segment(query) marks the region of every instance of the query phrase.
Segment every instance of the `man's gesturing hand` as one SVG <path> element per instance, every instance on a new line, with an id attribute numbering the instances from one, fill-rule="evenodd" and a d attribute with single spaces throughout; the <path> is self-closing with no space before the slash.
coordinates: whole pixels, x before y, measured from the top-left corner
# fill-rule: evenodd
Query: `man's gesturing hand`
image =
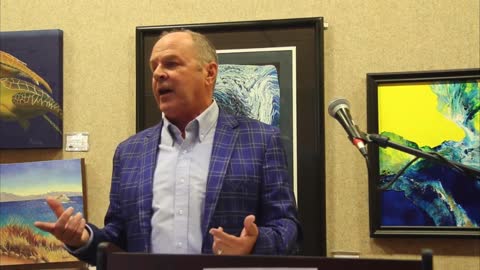
<path id="1" fill-rule="evenodd" d="M 214 238 L 212 249 L 216 255 L 220 255 L 224 254 L 229 255 L 246 255 L 251 253 L 258 237 L 259 231 L 257 225 L 254 223 L 255 219 L 255 215 L 250 215 L 245 218 L 244 223 L 244 227 L 239 237 L 225 233 L 222 227 L 216 228 L 211 228 L 210 233 Z"/>
<path id="2" fill-rule="evenodd" d="M 74 215 L 73 216 L 74 210 L 71 206 L 65 210 L 64 209 L 61 203 L 52 197 L 47 197 L 46 201 L 52 210 L 58 218 L 56 222 L 46 222 L 36 221 L 34 224 L 37 228 L 50 233 L 65 244 L 72 247 L 78 248 L 86 244 L 89 238 L 89 234 L 85 227 L 86 222 L 81 213 L 80 212 Z"/>

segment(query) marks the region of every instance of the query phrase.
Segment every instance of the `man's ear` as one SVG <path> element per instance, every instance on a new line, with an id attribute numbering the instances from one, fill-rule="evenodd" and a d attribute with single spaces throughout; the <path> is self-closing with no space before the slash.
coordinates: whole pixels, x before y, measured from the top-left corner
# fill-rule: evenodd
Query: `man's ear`
<path id="1" fill-rule="evenodd" d="M 218 72 L 218 64 L 214 62 L 211 62 L 206 65 L 206 73 L 207 71 L 206 81 L 207 85 L 213 85 L 215 82 Z"/>

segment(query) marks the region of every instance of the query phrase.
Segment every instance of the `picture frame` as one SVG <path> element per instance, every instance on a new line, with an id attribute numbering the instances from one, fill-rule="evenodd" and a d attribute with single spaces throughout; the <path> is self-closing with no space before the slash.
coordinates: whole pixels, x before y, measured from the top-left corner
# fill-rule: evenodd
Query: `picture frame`
<path id="1" fill-rule="evenodd" d="M 85 164 L 84 159 L 68 159 L 66 160 L 55 160 L 15 163 L 0 164 L 0 176 L 2 180 L 0 184 L 0 265 L 0 269 L 43 269 L 74 268 L 87 269 L 87 264 L 70 255 L 64 248 L 64 244 L 58 240 L 52 235 L 39 229 L 34 226 L 34 221 L 55 222 L 57 218 L 45 200 L 47 196 L 56 198 L 64 208 L 73 207 L 75 212 L 81 212 L 84 219 L 88 220 L 87 211 L 87 197 L 85 175 Z"/>
<path id="2" fill-rule="evenodd" d="M 257 65 L 271 61 L 262 59 L 268 59 L 276 48 L 295 48 L 291 58 L 291 66 L 282 60 L 274 60 L 272 65 L 276 66 L 280 78 L 285 78 L 285 69 L 292 69 L 291 77 L 280 80 L 280 85 L 284 85 L 289 79 L 292 90 L 288 99 L 282 99 L 287 93 L 284 86 L 280 87 L 280 116 L 279 125 L 288 158 L 290 171 L 296 192 L 299 215 L 303 228 L 303 239 L 301 254 L 326 256 L 325 190 L 324 100 L 323 39 L 323 17 L 308 18 L 218 23 L 154 26 L 142 26 L 136 28 L 136 130 L 140 131 L 159 122 L 162 116 L 153 98 L 151 87 L 151 72 L 149 66 L 149 59 L 152 47 L 162 32 L 177 29 L 187 29 L 201 33 L 211 40 L 218 51 L 220 60 L 225 52 L 236 52 L 243 50 L 251 50 L 260 54 L 249 58 Z M 232 58 L 237 61 L 247 55 Z M 250 64 L 244 62 L 234 62 L 239 65 Z M 278 69 L 280 64 L 287 68 Z"/>
<path id="3" fill-rule="evenodd" d="M 480 68 L 467 69 L 384 73 L 370 73 L 366 75 L 367 91 L 367 133 L 380 135 L 399 145 L 416 149 L 426 153 L 436 153 L 451 161 L 476 169 L 480 169 L 480 95 L 479 91 L 480 77 Z M 469 238 L 480 237 L 480 176 L 468 175 L 432 159 L 419 158 L 401 151 L 387 147 L 386 148 L 370 143 L 368 147 L 369 171 L 369 212 L 371 237 L 424 237 Z"/>
<path id="4" fill-rule="evenodd" d="M 50 29 L 46 30 L 16 31 L 0 32 L 0 89 L 3 94 L 0 103 L 2 110 L 0 114 L 0 149 L 48 149 L 62 148 L 63 142 L 63 31 L 59 29 Z"/>

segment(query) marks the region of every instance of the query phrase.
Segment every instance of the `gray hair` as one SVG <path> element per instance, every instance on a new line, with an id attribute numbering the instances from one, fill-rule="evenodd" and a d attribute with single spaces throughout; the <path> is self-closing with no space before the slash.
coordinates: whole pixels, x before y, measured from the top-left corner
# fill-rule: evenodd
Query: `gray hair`
<path id="1" fill-rule="evenodd" d="M 218 63 L 218 58 L 215 47 L 211 41 L 203 34 L 186 29 L 175 29 L 173 30 L 165 31 L 160 35 L 159 40 L 165 36 L 171 33 L 175 33 L 180 32 L 187 33 L 191 35 L 194 45 L 197 51 L 197 55 L 199 62 L 203 65 L 212 62 Z"/>

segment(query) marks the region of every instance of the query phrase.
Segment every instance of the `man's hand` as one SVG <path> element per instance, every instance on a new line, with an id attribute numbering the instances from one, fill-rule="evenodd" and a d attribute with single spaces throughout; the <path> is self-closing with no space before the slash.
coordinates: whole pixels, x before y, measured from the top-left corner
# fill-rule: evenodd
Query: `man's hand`
<path id="1" fill-rule="evenodd" d="M 245 218 L 244 223 L 244 227 L 239 237 L 225 233 L 222 227 L 216 228 L 211 228 L 210 233 L 214 238 L 212 249 L 216 255 L 221 255 L 223 254 L 228 255 L 246 255 L 251 253 L 258 237 L 259 232 L 256 224 L 254 223 L 255 219 L 255 215 L 250 215 Z"/>
<path id="2" fill-rule="evenodd" d="M 73 214 L 74 210 L 71 206 L 65 210 L 64 209 L 61 203 L 52 197 L 47 197 L 46 201 L 58 219 L 55 223 L 36 221 L 34 224 L 37 228 L 50 233 L 65 244 L 72 247 L 77 248 L 84 246 L 88 242 L 89 234 L 85 227 L 86 222 L 81 213 Z"/>

